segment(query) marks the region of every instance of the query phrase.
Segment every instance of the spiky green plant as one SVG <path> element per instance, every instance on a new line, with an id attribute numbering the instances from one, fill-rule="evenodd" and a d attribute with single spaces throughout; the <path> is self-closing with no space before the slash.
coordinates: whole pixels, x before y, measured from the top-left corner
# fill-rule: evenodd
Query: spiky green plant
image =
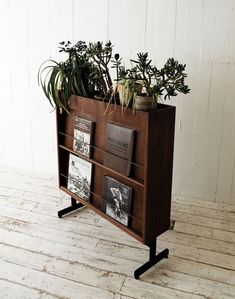
<path id="1" fill-rule="evenodd" d="M 95 66 L 89 61 L 89 57 L 87 53 L 87 46 L 85 42 L 81 41 L 77 42 L 73 47 L 70 41 L 60 43 L 60 51 L 68 54 L 66 61 L 59 62 L 59 63 L 53 60 L 48 60 L 41 65 L 38 72 L 38 81 L 50 103 L 54 107 L 58 107 L 60 111 L 64 110 L 69 113 L 68 105 L 70 96 L 73 94 L 86 97 L 93 96 L 94 92 L 94 82 Z"/>

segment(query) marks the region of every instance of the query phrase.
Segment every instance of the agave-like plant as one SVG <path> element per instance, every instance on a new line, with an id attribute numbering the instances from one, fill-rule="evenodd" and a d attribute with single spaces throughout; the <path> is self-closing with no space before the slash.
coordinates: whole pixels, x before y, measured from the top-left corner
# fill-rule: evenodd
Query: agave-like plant
<path id="1" fill-rule="evenodd" d="M 54 107 L 58 107 L 60 111 L 64 110 L 69 114 L 69 99 L 72 94 L 88 97 L 93 95 L 95 86 L 94 87 L 95 66 L 89 61 L 89 57 L 87 54 L 87 46 L 85 42 L 81 41 L 77 42 L 74 46 L 71 46 L 71 42 L 69 40 L 67 43 L 63 42 L 60 43 L 60 51 L 68 54 L 69 56 L 67 60 L 59 63 L 53 60 L 46 60 L 40 67 L 38 73 L 38 81 L 50 103 Z"/>

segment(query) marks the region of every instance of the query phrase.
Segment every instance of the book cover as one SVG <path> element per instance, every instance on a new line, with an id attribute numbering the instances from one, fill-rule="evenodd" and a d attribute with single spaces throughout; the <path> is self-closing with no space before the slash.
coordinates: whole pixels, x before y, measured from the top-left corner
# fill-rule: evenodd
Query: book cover
<path id="1" fill-rule="evenodd" d="M 94 126 L 94 122 L 77 116 L 75 116 L 74 119 L 74 135 L 73 150 L 89 158 L 91 155 L 91 149 L 90 145 L 92 141 L 92 137 Z"/>
<path id="2" fill-rule="evenodd" d="M 132 156 L 134 139 L 134 134 L 135 130 L 128 128 L 108 123 L 107 128 L 107 132 L 105 149 L 104 158 L 104 165 L 114 170 L 127 176 L 131 175 L 130 174 Z"/>
<path id="3" fill-rule="evenodd" d="M 69 161 L 68 182 L 68 190 L 74 193 L 84 200 L 89 201 L 90 195 L 91 180 L 92 170 L 92 163 L 89 162 L 83 159 L 72 154 L 70 154 L 69 157 Z"/>
<path id="4" fill-rule="evenodd" d="M 132 188 L 110 177 L 106 176 L 104 178 L 103 197 L 105 201 L 106 209 L 106 214 L 113 218 L 119 222 L 126 226 L 128 226 L 128 221 L 130 210 L 132 192 Z"/>

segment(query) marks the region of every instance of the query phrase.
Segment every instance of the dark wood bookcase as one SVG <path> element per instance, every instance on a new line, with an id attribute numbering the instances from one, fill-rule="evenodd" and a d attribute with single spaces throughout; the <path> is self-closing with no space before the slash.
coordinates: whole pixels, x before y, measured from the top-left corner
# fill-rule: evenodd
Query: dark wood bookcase
<path id="1" fill-rule="evenodd" d="M 175 107 L 162 104 L 158 104 L 158 110 L 147 112 L 136 110 L 133 114 L 133 109 L 129 108 L 125 110 L 121 106 L 112 104 L 109 105 L 101 101 L 76 96 L 72 96 L 70 102 L 70 116 L 64 112 L 61 115 L 57 109 L 58 164 L 59 188 L 71 196 L 71 205 L 57 213 L 60 218 L 67 213 L 84 206 L 89 208 L 125 232 L 150 248 L 149 257 L 149 261 L 134 272 L 135 279 L 160 260 L 167 257 L 169 252 L 167 248 L 156 256 L 156 237 L 169 229 L 170 223 L 171 196 L 175 118 Z M 112 123 L 135 130 L 134 145 L 131 166 L 131 175 L 128 177 L 104 166 L 103 161 L 105 149 L 107 122 Z M 103 178 L 107 175 L 132 188 L 131 208 L 129 216 L 129 223 L 127 227 L 123 225 L 106 214 L 103 209 L 104 205 L 103 194 Z M 92 163 L 92 179 L 90 201 L 88 202 L 82 199 L 67 189 L 69 154 L 71 153 L 78 156 Z M 93 133 L 92 150 L 91 158 L 84 157 L 73 150 L 74 117 L 76 115 L 90 120 L 95 122 L 95 128 Z M 108 108 L 105 116 L 103 111 Z"/>

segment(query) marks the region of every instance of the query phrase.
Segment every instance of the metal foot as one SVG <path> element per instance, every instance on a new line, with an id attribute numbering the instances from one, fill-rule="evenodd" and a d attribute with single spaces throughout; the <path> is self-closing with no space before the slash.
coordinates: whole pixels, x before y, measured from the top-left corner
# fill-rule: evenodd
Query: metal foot
<path id="1" fill-rule="evenodd" d="M 141 275 L 152 267 L 164 258 L 168 258 L 169 253 L 169 249 L 164 249 L 163 251 L 156 255 L 156 239 L 155 239 L 151 241 L 148 246 L 150 247 L 149 257 L 149 261 L 142 265 L 142 266 L 135 270 L 134 275 L 135 279 L 139 279 L 140 274 Z"/>
<path id="2" fill-rule="evenodd" d="M 73 198 L 71 196 L 71 206 L 70 206 L 59 211 L 58 212 L 58 217 L 61 218 L 63 218 L 61 217 L 71 212 L 81 208 L 85 206 L 79 202 L 78 202 Z"/>

